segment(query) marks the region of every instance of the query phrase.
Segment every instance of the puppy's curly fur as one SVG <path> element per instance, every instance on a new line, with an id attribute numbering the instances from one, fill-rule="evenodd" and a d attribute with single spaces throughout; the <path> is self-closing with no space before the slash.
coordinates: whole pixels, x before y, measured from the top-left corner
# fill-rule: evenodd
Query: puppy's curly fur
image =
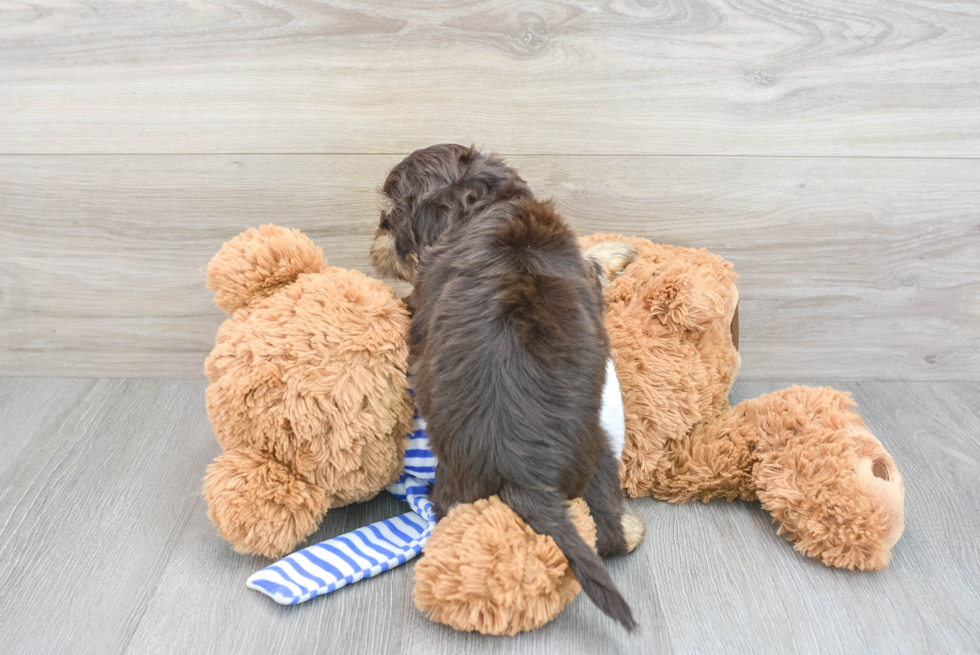
<path id="1" fill-rule="evenodd" d="M 411 330 L 413 382 L 419 408 L 427 420 L 430 443 L 440 463 L 432 498 L 440 517 L 456 504 L 469 503 L 497 495 L 538 533 L 553 537 L 586 593 L 601 610 L 631 630 L 637 624 L 597 554 L 582 539 L 567 516 L 568 499 L 583 496 L 597 522 L 597 549 L 602 556 L 622 554 L 635 547 L 635 538 L 627 545 L 623 524 L 624 502 L 618 479 L 618 464 L 598 419 L 609 347 L 602 320 L 602 281 L 609 278 L 610 259 L 589 261 L 582 255 L 575 236 L 550 203 L 535 199 L 524 181 L 500 159 L 459 145 L 438 145 L 413 153 L 391 171 L 382 190 L 387 200 L 371 256 L 379 273 L 416 284 L 408 304 L 414 313 Z"/>
<path id="2" fill-rule="evenodd" d="M 373 267 L 384 277 L 414 283 L 420 254 L 434 244 L 450 228 L 458 228 L 497 202 L 533 197 L 527 183 L 498 158 L 481 154 L 473 148 L 452 144 L 443 144 L 415 151 L 390 172 L 380 192 L 382 207 L 380 223 L 371 252 Z"/>

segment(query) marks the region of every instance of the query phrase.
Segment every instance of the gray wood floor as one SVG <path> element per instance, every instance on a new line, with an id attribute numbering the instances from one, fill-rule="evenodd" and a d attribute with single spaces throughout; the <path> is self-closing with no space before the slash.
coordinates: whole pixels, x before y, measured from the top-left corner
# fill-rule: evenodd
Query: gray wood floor
<path id="1" fill-rule="evenodd" d="M 895 456 L 907 483 L 906 530 L 888 571 L 857 574 L 828 568 L 795 554 L 754 503 L 671 506 L 651 500 L 630 501 L 648 523 L 648 539 L 634 555 L 610 563 L 613 576 L 633 606 L 643 629 L 630 638 L 580 596 L 546 628 L 510 639 L 459 633 L 427 621 L 411 603 L 411 565 L 298 606 L 285 608 L 244 587 L 245 578 L 266 562 L 233 553 L 209 524 L 199 490 L 205 467 L 218 450 L 203 407 L 204 382 L 127 379 L 0 378 L 0 580 L 0 650 L 5 653 L 433 653 L 761 653 L 965 653 L 980 650 L 980 382 L 875 382 L 835 384 L 852 391 L 867 422 Z M 331 513 L 314 538 L 319 540 L 401 511 L 397 502 L 385 497 Z M 776 383 L 739 381 L 732 395 L 735 401 L 781 387 Z"/>

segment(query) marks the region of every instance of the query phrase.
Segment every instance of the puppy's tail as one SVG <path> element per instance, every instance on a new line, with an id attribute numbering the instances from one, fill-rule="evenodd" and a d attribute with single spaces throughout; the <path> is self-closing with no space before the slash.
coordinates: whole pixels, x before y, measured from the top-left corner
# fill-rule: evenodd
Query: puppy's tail
<path id="1" fill-rule="evenodd" d="M 563 495 L 553 489 L 541 488 L 530 490 L 507 483 L 500 492 L 501 499 L 525 521 L 538 534 L 551 536 L 568 561 L 570 567 L 586 594 L 601 611 L 621 624 L 631 632 L 637 627 L 631 609 L 618 591 L 600 557 L 586 544 L 566 515 L 567 503 Z"/>

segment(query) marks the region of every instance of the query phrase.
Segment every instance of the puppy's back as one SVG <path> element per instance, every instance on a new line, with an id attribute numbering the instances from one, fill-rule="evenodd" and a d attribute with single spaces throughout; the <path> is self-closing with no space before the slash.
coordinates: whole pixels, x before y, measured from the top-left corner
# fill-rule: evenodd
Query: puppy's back
<path id="1" fill-rule="evenodd" d="M 480 454 L 478 459 L 465 458 L 479 468 L 471 473 L 485 482 L 477 497 L 496 493 L 505 476 L 527 484 L 541 480 L 540 459 L 553 458 L 552 482 L 564 492 L 579 492 L 594 472 L 594 427 L 598 422 L 608 345 L 602 324 L 600 290 L 585 265 L 574 234 L 549 203 L 525 199 L 499 204 L 438 245 L 424 269 L 418 287 L 426 296 L 413 320 L 413 339 L 426 353 L 418 358 L 419 404 L 431 427 L 446 419 L 447 432 Z M 569 462 L 572 451 L 579 460 Z"/>
<path id="2" fill-rule="evenodd" d="M 591 338 L 601 348 L 603 335 L 597 334 L 601 319 L 601 300 L 597 296 L 597 286 L 589 284 L 588 274 L 574 234 L 549 203 L 528 200 L 515 203 L 513 212 L 506 216 L 493 232 L 492 257 L 502 257 L 505 263 L 497 280 L 496 302 L 522 340 L 522 345 L 539 356 L 564 353 L 585 346 L 581 341 Z"/>
<path id="3" fill-rule="evenodd" d="M 587 595 L 601 610 L 631 630 L 636 626 L 631 610 L 617 590 L 600 558 L 582 539 L 566 515 L 567 499 L 582 494 L 595 472 L 607 443 L 598 421 L 608 344 L 602 324 L 600 287 L 592 269 L 584 261 L 574 235 L 549 203 L 528 199 L 501 204 L 470 222 L 466 229 L 447 235 L 421 271 L 420 288 L 426 296 L 413 321 L 413 341 L 417 341 L 419 406 L 427 419 L 431 444 L 455 491 L 452 502 L 471 502 L 497 493 L 535 532 L 553 537 Z"/>

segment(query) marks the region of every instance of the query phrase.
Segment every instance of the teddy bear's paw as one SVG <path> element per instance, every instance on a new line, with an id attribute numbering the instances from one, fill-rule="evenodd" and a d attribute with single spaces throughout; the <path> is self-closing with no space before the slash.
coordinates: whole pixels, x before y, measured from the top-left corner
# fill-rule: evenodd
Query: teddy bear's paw
<path id="1" fill-rule="evenodd" d="M 904 531 L 904 482 L 893 459 L 853 409 L 853 402 L 848 394 L 829 388 L 793 387 L 755 398 L 756 413 L 765 424 L 752 473 L 762 505 L 779 525 L 778 532 L 792 542 L 796 550 L 827 565 L 852 570 L 872 571 L 887 568 L 893 548 Z"/>
<path id="2" fill-rule="evenodd" d="M 423 556 L 415 566 L 415 586 L 413 595 L 416 606 L 433 620 L 463 631 L 476 631 L 484 634 L 511 635 L 541 627 L 557 615 L 581 589 L 564 556 L 551 537 L 538 535 L 510 508 L 497 497 L 455 507 L 437 525 L 423 552 Z M 569 518 L 586 543 L 594 547 L 597 529 L 584 500 L 576 499 L 569 504 Z"/>
<path id="3" fill-rule="evenodd" d="M 632 553 L 643 542 L 646 530 L 644 521 L 640 516 L 632 514 L 623 514 L 621 522 L 625 539 L 627 553 Z"/>
<path id="4" fill-rule="evenodd" d="M 244 449 L 228 451 L 219 455 L 208 469 L 203 492 L 208 505 L 208 515 L 223 538 L 229 541 L 237 552 L 262 555 L 273 559 L 291 551 L 315 531 L 328 503 L 323 489 L 299 476 L 287 465 L 262 452 Z"/>
<path id="5" fill-rule="evenodd" d="M 599 279 L 604 287 L 611 283 L 624 271 L 627 266 L 637 259 L 638 253 L 636 249 L 627 242 L 619 241 L 605 241 L 597 244 L 585 251 L 584 255 L 586 259 L 598 267 L 605 275 Z"/>

